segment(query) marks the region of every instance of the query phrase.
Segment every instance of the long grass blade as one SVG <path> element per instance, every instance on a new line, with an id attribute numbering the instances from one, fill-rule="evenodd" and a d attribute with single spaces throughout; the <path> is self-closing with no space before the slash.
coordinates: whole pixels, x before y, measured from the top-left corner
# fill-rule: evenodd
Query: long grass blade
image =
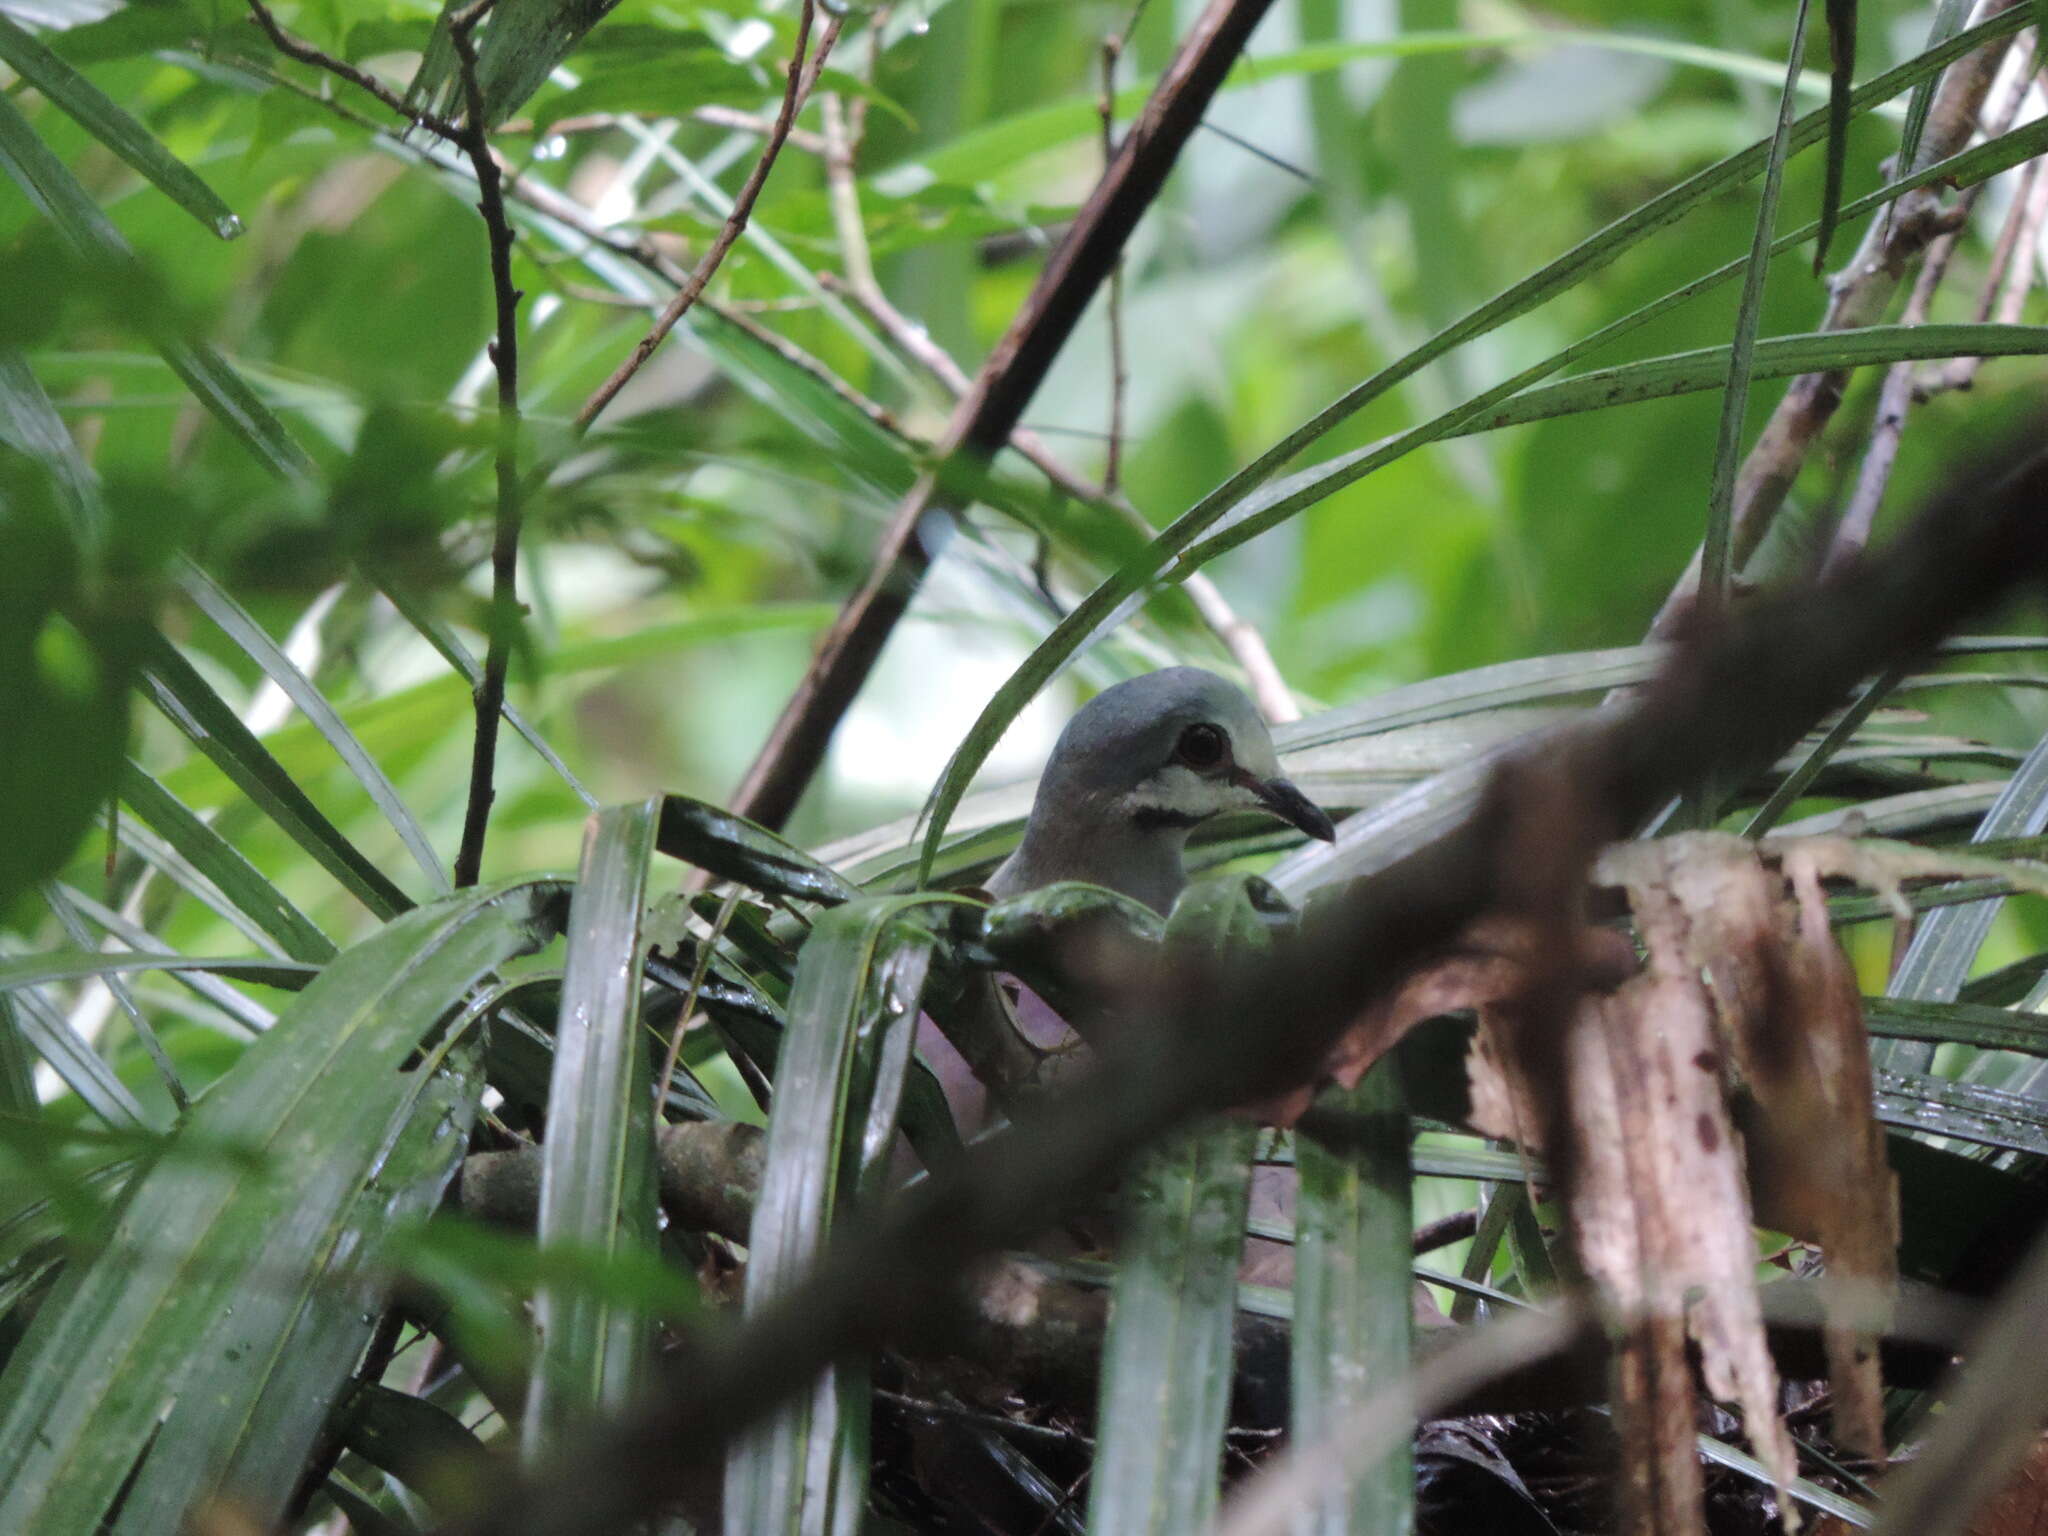
<path id="1" fill-rule="evenodd" d="M 606 1259 L 655 1252 L 656 1230 L 651 1066 L 640 1016 L 643 903 L 660 802 L 648 800 L 600 811 L 588 824 L 580 873 L 568 920 L 568 946 L 553 1060 L 547 1136 L 543 1145 L 538 1237 L 543 1250 L 557 1245 Z M 523 1447 L 530 1460 L 545 1457 L 597 1414 L 621 1410 L 637 1391 L 651 1337 L 649 1314 L 562 1286 L 548 1285 L 535 1297 L 536 1349 L 523 1428 Z"/>
<path id="2" fill-rule="evenodd" d="M 0 1530 L 111 1531 L 118 1536 L 175 1530 L 202 1496 L 226 1490 L 260 1527 L 277 1520 L 328 1407 L 369 1334 L 383 1284 L 383 1242 L 394 1227 L 430 1210 L 464 1148 L 480 1082 L 471 1052 L 416 1054 L 486 971 L 546 939 L 554 887 L 531 883 L 473 892 L 406 915 L 342 954 L 206 1096 L 147 1174 L 99 1253 L 46 1302 L 0 1381 Z"/>
<path id="3" fill-rule="evenodd" d="M 1949 1002 L 1957 999 L 2004 901 L 1988 900 L 1936 910 L 1921 921 L 1887 988 L 1886 996 L 1906 1001 Z M 2040 835 L 2048 825 L 2048 736 L 2033 748 L 1979 824 L 1971 840 L 1977 844 L 2000 838 Z M 1933 1043 L 1897 1040 L 1886 1043 L 1879 1058 L 1884 1066 L 1900 1072 L 1926 1072 L 1933 1062 Z"/>
<path id="4" fill-rule="evenodd" d="M 754 1313 L 785 1292 L 807 1271 L 840 1213 L 888 1153 L 890 1121 L 914 1032 L 933 940 L 906 920 L 931 897 L 854 900 L 821 914 L 801 953 L 777 1060 L 760 1190 L 750 1230 L 747 1310 Z M 866 1464 L 853 1453 L 865 1443 L 868 1389 L 865 1369 L 847 1364 L 836 1367 L 803 1399 L 792 1402 L 735 1443 L 727 1460 L 724 1525 L 727 1536 L 839 1532 L 856 1524 L 865 1502 Z"/>
<path id="5" fill-rule="evenodd" d="M 1857 0 L 1827 0 L 1826 12 L 1828 25 L 1831 69 L 1825 179 L 1813 263 L 1814 273 L 1821 273 L 1839 219 L 1847 154 L 1848 100 L 1853 80 L 1856 50 Z"/>
<path id="6" fill-rule="evenodd" d="M 433 846 L 392 783 L 341 718 L 337 710 L 253 618 L 207 573 L 188 560 L 180 562 L 179 584 L 196 605 L 249 656 L 307 718 L 345 764 L 389 822 L 436 892 L 446 893 L 450 880 Z"/>
<path id="7" fill-rule="evenodd" d="M 153 631 L 144 639 L 142 684 L 154 703 L 221 771 L 324 868 L 379 916 L 388 918 L 411 907 L 411 900 L 312 803 L 264 746 L 169 640 Z"/>
<path id="8" fill-rule="evenodd" d="M 1367 1074 L 1356 1090 L 1318 1103 L 1345 1119 L 1346 1137 L 1337 1147 L 1304 1133 L 1297 1140 L 1298 1193 L 1292 1346 L 1292 1433 L 1310 1444 L 1331 1434 L 1363 1405 L 1377 1386 L 1409 1369 L 1413 1310 L 1409 1235 L 1413 1226 L 1409 1126 L 1397 1064 L 1391 1057 Z M 1330 1496 L 1296 1522 L 1299 1536 L 1341 1536 L 1358 1530 L 1401 1536 L 1414 1528 L 1415 1492 L 1411 1453 L 1403 1445 L 1356 1479 L 1345 1496 Z"/>
<path id="9" fill-rule="evenodd" d="M 177 1113 L 181 1114 L 189 1107 L 190 1099 L 175 1067 L 152 1026 L 137 1003 L 120 972 L 107 972 L 98 977 L 126 1018 L 168 1093 Z M 45 882 L 42 891 L 45 901 L 72 944 L 83 950 L 96 948 L 94 939 L 62 886 L 55 882 Z"/>
<path id="10" fill-rule="evenodd" d="M 1797 83 L 1812 0 L 1800 0 L 1794 21 L 1787 76 L 1763 178 L 1757 218 L 1738 307 L 1708 501 L 1698 599 L 1704 616 L 1716 615 L 1725 607 L 1731 572 L 1733 498 L 1773 234 L 1775 229 L 1783 166 L 1788 152 Z M 1847 102 L 1843 96 L 1831 102 L 1826 119 L 1831 140 L 1847 130 Z M 1833 209 L 1823 208 L 1822 235 L 1827 233 Z"/>
<path id="11" fill-rule="evenodd" d="M 221 239 L 232 239 L 243 233 L 241 221 L 213 190 L 135 119 L 41 41 L 4 15 L 0 15 L 0 59 L 100 142 Z"/>

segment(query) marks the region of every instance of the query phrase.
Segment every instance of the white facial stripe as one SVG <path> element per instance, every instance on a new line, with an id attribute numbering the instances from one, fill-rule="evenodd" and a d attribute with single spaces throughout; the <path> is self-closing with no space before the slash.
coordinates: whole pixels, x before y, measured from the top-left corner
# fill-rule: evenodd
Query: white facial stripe
<path id="1" fill-rule="evenodd" d="M 1146 812 L 1184 818 L 1204 818 L 1227 810 L 1257 807 L 1262 802 L 1249 790 L 1221 779 L 1205 779 L 1180 763 L 1168 765 L 1119 799 L 1116 808 L 1126 816 Z"/>

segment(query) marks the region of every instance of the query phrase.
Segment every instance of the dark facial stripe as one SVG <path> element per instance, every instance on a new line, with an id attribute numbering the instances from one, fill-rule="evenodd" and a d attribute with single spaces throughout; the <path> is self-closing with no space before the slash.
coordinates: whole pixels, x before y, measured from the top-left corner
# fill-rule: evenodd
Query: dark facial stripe
<path id="1" fill-rule="evenodd" d="M 1159 807 L 1137 807 L 1131 813 L 1131 820 L 1140 830 L 1151 831 L 1170 828 L 1183 829 L 1192 828 L 1207 819 L 1206 815 Z"/>

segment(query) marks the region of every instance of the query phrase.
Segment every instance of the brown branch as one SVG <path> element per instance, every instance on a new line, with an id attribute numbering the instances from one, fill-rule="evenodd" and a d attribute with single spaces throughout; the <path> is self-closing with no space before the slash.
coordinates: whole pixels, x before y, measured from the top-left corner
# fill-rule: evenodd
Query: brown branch
<path id="1" fill-rule="evenodd" d="M 929 1346 L 961 1277 L 978 1258 L 1043 1226 L 1164 1132 L 1200 1114 L 1288 1091 L 1319 1076 L 1329 1050 L 1410 968 L 1505 902 L 1578 886 L 1594 851 L 1689 783 L 1734 782 L 1787 747 L 1866 676 L 1920 659 L 1965 620 L 2048 575 L 2048 454 L 1999 479 L 1969 474 L 1885 551 L 1812 588 L 1760 598 L 1737 622 L 1702 628 L 1675 647 L 1663 672 L 1634 702 L 1549 733 L 1505 763 L 1469 818 L 1377 876 L 1356 882 L 1257 966 L 1195 955 L 1163 977 L 1149 1017 L 1107 1043 L 1096 1070 L 871 1219 L 842 1229 L 805 1283 L 754 1310 L 742 1329 L 695 1334 L 660 1391 L 571 1450 L 548 1477 L 511 1484 L 473 1529 L 537 1536 L 621 1528 L 746 1425 L 810 1382 L 826 1363 L 914 1340 Z"/>
<path id="2" fill-rule="evenodd" d="M 1739 470 L 1731 518 L 1731 570 L 1739 573 L 1762 540 L 1819 437 L 1841 403 L 1851 370 L 1833 370 L 1795 378 Z M 1819 330 L 1858 329 L 1881 321 L 1913 261 L 1945 229 L 1935 189 L 1920 187 L 1875 214 L 1856 253 L 1831 282 L 1829 301 Z M 1943 76 L 1929 114 L 1914 170 L 1965 149 L 2012 40 L 2002 38 L 1953 63 Z M 1697 553 L 1650 625 L 1650 639 L 1671 639 L 1692 613 L 1698 592 L 1701 562 Z M 1979 20 L 2004 12 L 2025 0 L 1984 0 Z"/>
<path id="3" fill-rule="evenodd" d="M 1272 0 L 1210 0 L 1042 275 L 1031 296 L 957 408 L 943 445 L 943 472 L 924 475 L 899 505 L 876 552 L 869 576 L 835 622 L 735 796 L 735 810 L 773 828 L 784 824 L 821 762 L 832 735 L 915 592 L 930 562 L 916 532 L 944 485 L 951 496 L 970 485 L 992 454 L 1010 439 L 1027 405 L 1146 208 L 1152 204 L 1192 130 Z"/>
<path id="4" fill-rule="evenodd" d="M 1245 672 L 1253 697 L 1268 720 L 1277 723 L 1299 719 L 1301 712 L 1258 629 L 1238 614 L 1209 576 L 1194 571 L 1181 583 L 1196 611 Z M 879 288 L 866 293 L 828 273 L 820 273 L 821 284 L 852 299 L 889 341 L 959 399 L 973 387 L 963 368 L 928 333 L 897 309 Z M 1077 501 L 1108 510 L 1149 539 L 1154 531 L 1142 513 L 1121 493 L 1090 482 L 1068 468 L 1038 434 L 1020 426 L 1013 429 L 1008 446 L 1040 471 L 1054 488 Z"/>
<path id="5" fill-rule="evenodd" d="M 844 26 L 845 11 L 831 15 L 809 70 L 805 60 L 815 11 L 815 0 L 803 0 L 780 109 L 752 170 L 714 240 L 647 333 L 614 372 L 584 403 L 574 420 L 574 431 L 580 436 L 643 365 L 701 294 L 747 225 L 756 202 L 809 91 Z"/>
<path id="6" fill-rule="evenodd" d="M 2034 280 L 2036 244 L 2048 215 L 2048 165 L 2037 159 L 2026 166 L 1993 254 L 1974 318 L 1980 323 L 1991 319 L 2003 325 L 2018 322 Z M 1970 389 L 1985 359 L 1965 356 L 1928 369 L 1916 387 L 1915 399 L 1922 402 L 1944 391 Z"/>
<path id="7" fill-rule="evenodd" d="M 473 694 L 475 727 L 463 832 L 452 876 L 457 887 L 473 886 L 479 878 L 490 811 L 495 799 L 495 758 L 510 658 L 520 624 L 516 579 L 523 495 L 517 466 L 522 422 L 518 392 L 517 309 L 523 295 L 513 284 L 511 263 L 514 235 L 506 212 L 501 171 L 489 142 L 488 116 L 478 77 L 474 31 L 495 0 L 479 0 L 449 16 L 449 36 L 455 50 L 466 115 L 456 142 L 472 164 L 479 191 L 478 210 L 487 228 L 495 309 L 495 337 L 488 347 L 497 382 L 496 499 L 491 553 L 492 585 L 489 634 L 482 674 Z"/>
<path id="8" fill-rule="evenodd" d="M 253 20 L 264 31 L 275 48 L 287 56 L 332 74 L 364 91 L 396 114 L 450 142 L 459 142 L 463 131 L 447 119 L 409 104 L 396 92 L 371 75 L 287 31 L 261 0 L 248 0 Z"/>

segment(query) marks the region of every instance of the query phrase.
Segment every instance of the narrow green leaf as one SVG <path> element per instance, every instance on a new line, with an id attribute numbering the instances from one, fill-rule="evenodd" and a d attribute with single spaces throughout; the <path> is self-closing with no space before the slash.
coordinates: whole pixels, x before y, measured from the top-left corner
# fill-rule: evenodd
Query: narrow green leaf
<path id="1" fill-rule="evenodd" d="M 113 1536 L 176 1530 L 198 1498 L 226 1489 L 260 1526 L 277 1519 L 323 1418 L 369 1334 L 383 1283 L 382 1243 L 394 1224 L 430 1210 L 463 1148 L 479 1085 L 471 1052 L 408 1066 L 432 1032 L 487 970 L 543 941 L 555 887 L 530 883 L 478 891 L 409 913 L 339 956 L 196 1106 L 173 1144 L 240 1145 L 251 1159 L 161 1157 L 148 1169 L 99 1255 L 67 1276 L 0 1377 L 0 1530 L 91 1531 L 110 1520 Z"/>
<path id="2" fill-rule="evenodd" d="M 454 1517 L 475 1511 L 498 1477 L 498 1463 L 476 1436 L 446 1409 L 426 1399 L 393 1390 L 378 1383 L 360 1382 L 340 1414 L 340 1432 L 347 1448 L 420 1494 L 436 1511 Z"/>
<path id="3" fill-rule="evenodd" d="M 1916 86 L 1909 101 L 1897 162 L 1902 169 L 1911 170 L 1916 164 L 1927 117 L 1940 76 L 1934 76 Z M 1937 0 L 1925 47 L 1930 49 L 1939 45 L 1961 28 L 1971 9 L 1970 0 Z"/>
<path id="4" fill-rule="evenodd" d="M 1743 835 L 1752 838 L 1763 836 L 1807 791 L 1824 767 L 1847 742 L 1873 710 L 1900 683 L 1901 671 L 1896 668 L 1869 682 L 1789 774 L 1777 784 L 1743 829 Z"/>
<path id="5" fill-rule="evenodd" d="M 1701 614 L 1711 617 L 1725 611 L 1732 572 L 1734 494 L 1764 294 L 1777 215 L 1783 166 L 1789 150 L 1797 83 L 1812 0 L 1799 0 L 1788 56 L 1788 69 L 1768 158 L 1737 313 L 1706 513 L 1698 591 Z M 1838 91 L 1831 101 L 1826 116 L 1831 149 L 1848 127 L 1847 97 Z M 1839 166 L 1830 162 L 1821 233 L 1823 244 L 1839 204 Z M 1840 0 L 1829 0 L 1831 17 Z"/>
<path id="6" fill-rule="evenodd" d="M 291 958 L 317 964 L 333 957 L 335 944 L 241 854 L 131 759 L 124 766 L 120 794 L 132 813 L 160 837 Z"/>
<path id="7" fill-rule="evenodd" d="M 1831 69 L 1825 180 L 1813 264 L 1814 273 L 1820 274 L 1839 218 L 1847 153 L 1848 103 L 1853 81 L 1856 50 L 1857 0 L 1826 0 Z"/>
<path id="8" fill-rule="evenodd" d="M 1957 999 L 2003 901 L 1990 899 L 1933 912 L 1919 924 L 1886 989 L 1888 997 L 1911 1001 L 1950 1002 Z M 2044 736 L 2014 774 L 1973 833 L 1973 844 L 2019 835 L 2035 836 L 2048 827 L 2048 736 Z M 1893 1041 L 1884 1046 L 1879 1058 L 1883 1065 L 1899 1072 L 1925 1072 L 1932 1064 L 1934 1045 L 1925 1042 Z"/>
<path id="9" fill-rule="evenodd" d="M 380 579 L 379 588 L 404 618 L 435 648 L 473 691 L 482 681 L 482 667 L 457 636 L 426 605 L 400 583 Z M 599 808 L 596 798 L 523 715 L 507 700 L 501 711 L 502 716 L 591 811 Z"/>
<path id="10" fill-rule="evenodd" d="M 176 1112 L 182 1114 L 189 1106 L 189 1097 L 176 1069 L 156 1033 L 118 971 L 106 971 L 98 977 L 129 1021 L 171 1099 Z M 89 951 L 95 948 L 93 938 L 62 886 L 56 882 L 45 882 L 42 891 L 46 902 L 72 944 Z"/>
<path id="11" fill-rule="evenodd" d="M 90 263 L 106 268 L 124 303 L 141 312 L 152 345 L 207 409 L 271 472 L 288 481 L 311 478 L 313 463 L 285 428 L 227 362 L 207 344 L 184 339 L 150 319 L 149 279 L 128 245 L 64 165 L 47 148 L 11 101 L 0 95 L 0 168 L 13 178 L 33 203 Z"/>
<path id="12" fill-rule="evenodd" d="M 1906 1130 L 1951 1138 L 1983 1146 L 2041 1155 L 2048 1154 L 2048 1105 L 2032 1097 L 1921 1074 L 1879 1067 L 1874 1069 L 1877 1120 Z"/>
<path id="13" fill-rule="evenodd" d="M 839 1212 L 885 1164 L 934 940 L 905 920 L 933 897 L 856 899 L 822 913 L 801 952 L 776 1065 L 761 1184 L 749 1235 L 748 1314 L 757 1313 L 797 1284 L 821 1249 Z M 815 1391 L 789 1404 L 736 1441 L 728 1456 L 724 1517 L 727 1536 L 837 1532 L 865 1508 L 866 1463 L 851 1453 L 865 1443 L 868 1388 L 864 1366 L 836 1366 Z"/>
<path id="14" fill-rule="evenodd" d="M 1409 1369 L 1413 1312 L 1410 1244 L 1413 1222 L 1409 1124 L 1396 1060 L 1382 1060 L 1350 1094 L 1324 1095 L 1318 1105 L 1342 1112 L 1353 1134 L 1342 1147 L 1329 1147 L 1305 1132 L 1296 1139 L 1298 1176 L 1292 1352 L 1292 1432 L 1303 1444 L 1317 1444 L 1349 1420 L 1367 1400 Z M 1405 1444 L 1353 1481 L 1346 1495 L 1327 1498 L 1296 1521 L 1299 1536 L 1341 1536 L 1357 1530 L 1401 1536 L 1414 1528 L 1415 1494 L 1411 1452 Z"/>
<path id="15" fill-rule="evenodd" d="M 484 101 L 487 127 L 496 127 L 528 100 L 592 27 L 616 5 L 619 0 L 499 0 L 477 35 L 477 81 Z M 443 114 L 462 115 L 463 105 L 453 46 L 446 35 L 450 16 L 463 8 L 463 0 L 447 0 L 407 99 L 438 104 Z"/>
<path id="16" fill-rule="evenodd" d="M 176 647 L 159 633 L 150 630 L 143 642 L 143 685 L 159 709 L 260 808 L 345 887 L 381 917 L 389 918 L 413 904 L 366 855 L 356 848 L 312 802 Z"/>
<path id="17" fill-rule="evenodd" d="M 219 975 L 206 970 L 178 969 L 167 972 L 178 984 L 210 1004 L 228 1019 L 240 1024 L 251 1037 L 264 1032 L 276 1021 L 274 1012 L 254 1002 Z M 133 951 L 147 951 L 159 942 L 156 936 L 82 892 L 66 885 L 62 890 L 73 905 L 109 935 Z"/>
<path id="18" fill-rule="evenodd" d="M 261 627 L 211 576 L 187 559 L 180 564 L 180 585 L 193 602 L 278 685 L 342 760 L 386 818 L 437 892 L 449 890 L 449 877 L 429 839 L 389 779 L 343 721 L 337 710 Z"/>
<path id="19" fill-rule="evenodd" d="M 220 238 L 233 239 L 243 232 L 242 222 L 197 175 L 176 158 L 139 122 L 31 34 L 0 13 L 0 59 L 114 153 Z"/>
<path id="20" fill-rule="evenodd" d="M 695 865 L 713 875 L 767 894 L 832 905 L 858 897 L 859 890 L 832 870 L 771 831 L 723 809 L 686 796 L 671 794 L 662 799 L 657 847 L 668 856 Z"/>
<path id="21" fill-rule="evenodd" d="M 108 952 L 89 950 L 70 952 L 58 950 L 0 959 L 0 990 L 11 990 L 63 981 L 93 979 L 139 971 L 199 971 L 298 990 L 317 974 L 317 967 L 302 962 L 261 957 L 197 957 L 165 952 Z"/>
<path id="22" fill-rule="evenodd" d="M 2008 1050 L 2038 1057 L 2048 1057 L 2048 1018 L 2032 1013 L 1968 1002 L 1935 1002 L 1893 998 L 1866 998 L 1865 1007 L 1866 1024 L 1872 1035 L 1886 1038 L 1967 1044 L 1982 1049 Z"/>
<path id="23" fill-rule="evenodd" d="M 73 538 L 89 560 L 104 541 L 106 515 L 96 478 L 43 388 L 18 352 L 0 347 L 0 441 L 42 464 L 61 488 L 64 505 L 72 521 Z"/>
<path id="24" fill-rule="evenodd" d="M 641 914 L 660 801 L 652 799 L 600 811 L 587 825 L 582 864 L 568 919 L 568 945 L 554 1049 L 547 1135 L 543 1145 L 538 1237 L 541 1247 L 567 1246 L 610 1257 L 653 1253 L 656 1241 L 651 1067 L 639 1014 L 645 946 Z M 619 1411 L 637 1392 L 651 1337 L 650 1317 L 566 1287 L 546 1286 L 535 1297 L 536 1349 L 523 1429 L 523 1450 L 530 1460 L 543 1459 L 598 1414 Z"/>
<path id="25" fill-rule="evenodd" d="M 1122 1224 L 1098 1401 L 1098 1444 L 1090 1485 L 1088 1529 L 1104 1536 L 1165 1535 L 1208 1528 L 1217 1507 L 1219 1467 L 1233 1375 L 1237 1272 L 1242 1251 L 1258 1128 L 1244 1119 L 1208 1121 L 1177 1133 L 1138 1162 L 1124 1179 Z M 1213 965 L 1247 962 L 1271 947 L 1269 922 L 1250 881 L 1208 881 L 1187 890 L 1167 919 L 1165 964 Z"/>
<path id="26" fill-rule="evenodd" d="M 17 985 L 6 988 L 13 1006 L 13 1017 L 27 1046 L 35 1052 L 88 1109 L 113 1129 L 165 1131 L 170 1128 L 163 1118 L 145 1110 L 102 1058 L 82 1039 L 60 1012 L 31 987 Z M 4 976 L 8 967 L 21 962 L 11 958 L 0 962 L 0 976 Z"/>
<path id="27" fill-rule="evenodd" d="M 1771 159 L 1772 141 L 1764 140 L 1728 157 L 1647 202 L 1466 316 L 1339 398 L 1210 493 L 1156 537 L 1145 560 L 1119 568 L 1066 616 L 992 697 L 954 755 L 927 802 L 920 880 L 927 878 L 954 808 L 996 742 L 1028 701 L 1121 605 L 1303 449 L 1451 349 L 1494 329 L 1571 287 L 1706 199 L 1758 175 Z M 2008 35 L 2021 24 L 2016 12 L 2006 11 L 1868 83 L 1852 94 L 1850 112 L 1859 114 L 1991 39 Z M 1440 435 L 1581 354 L 1570 349 L 1400 438 L 1384 451 L 1389 459 Z M 1812 114 L 1795 122 L 1786 137 L 1787 151 L 1810 144 L 1824 132 L 1823 114 Z M 1647 319 L 1652 306 L 1601 332 L 1602 341 Z"/>

